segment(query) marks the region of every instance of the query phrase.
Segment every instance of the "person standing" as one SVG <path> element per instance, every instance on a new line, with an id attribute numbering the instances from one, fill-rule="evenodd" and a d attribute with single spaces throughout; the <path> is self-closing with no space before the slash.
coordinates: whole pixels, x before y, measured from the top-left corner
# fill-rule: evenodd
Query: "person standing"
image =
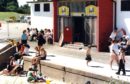
<path id="1" fill-rule="evenodd" d="M 23 44 L 27 44 L 27 41 L 28 37 L 26 33 L 26 30 L 23 30 L 23 33 L 21 37 L 21 43 Z"/>
<path id="2" fill-rule="evenodd" d="M 43 36 L 43 35 L 42 31 L 40 31 L 37 38 L 38 42 L 38 46 L 40 47 L 44 46 L 42 45 L 46 43 L 46 42 Z"/>
<path id="3" fill-rule="evenodd" d="M 109 37 L 111 41 L 116 40 L 117 36 L 117 29 L 114 29 Z"/>
<path id="4" fill-rule="evenodd" d="M 89 45 L 87 50 L 86 53 L 86 58 L 85 58 L 87 61 L 87 65 L 88 67 L 88 63 L 92 60 L 91 55 L 91 45 Z"/>
<path id="5" fill-rule="evenodd" d="M 123 48 L 120 49 L 119 60 L 119 65 L 118 72 L 115 73 L 119 75 L 121 70 L 123 71 L 123 75 L 126 75 L 125 68 L 125 49 Z"/>
<path id="6" fill-rule="evenodd" d="M 127 45 L 126 51 L 126 55 L 130 55 L 130 40 L 129 36 L 126 36 L 127 41 L 126 45 Z"/>
<path id="7" fill-rule="evenodd" d="M 112 64 L 114 60 L 118 63 L 116 64 L 119 65 L 118 57 L 119 53 L 119 47 L 116 40 L 113 40 L 111 45 L 109 46 L 110 50 L 110 66 L 112 70 Z"/>

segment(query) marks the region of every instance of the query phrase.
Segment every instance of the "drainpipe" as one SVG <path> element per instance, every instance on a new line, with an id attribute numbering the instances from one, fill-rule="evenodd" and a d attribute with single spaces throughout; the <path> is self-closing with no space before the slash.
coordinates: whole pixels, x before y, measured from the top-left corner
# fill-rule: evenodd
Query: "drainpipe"
<path id="1" fill-rule="evenodd" d="M 114 29 L 117 29 L 117 22 L 116 24 L 117 20 L 117 16 L 116 18 L 117 14 L 117 8 L 116 10 L 117 6 L 117 2 L 114 0 L 111 1 L 114 3 L 114 9 L 115 7 L 114 11 L 115 9 L 114 13 L 114 17 L 115 15 L 114 20 Z"/>

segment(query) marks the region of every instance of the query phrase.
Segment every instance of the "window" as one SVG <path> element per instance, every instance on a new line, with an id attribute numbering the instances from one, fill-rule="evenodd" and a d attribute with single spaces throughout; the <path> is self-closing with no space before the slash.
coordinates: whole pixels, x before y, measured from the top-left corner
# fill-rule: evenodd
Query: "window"
<path id="1" fill-rule="evenodd" d="M 44 12 L 49 12 L 50 10 L 50 5 L 51 4 L 47 3 L 45 4 L 44 5 Z"/>
<path id="2" fill-rule="evenodd" d="M 121 0 L 121 11 L 130 11 L 130 0 Z"/>
<path id="3" fill-rule="evenodd" d="M 40 11 L 40 4 L 35 4 L 35 10 L 36 12 Z"/>

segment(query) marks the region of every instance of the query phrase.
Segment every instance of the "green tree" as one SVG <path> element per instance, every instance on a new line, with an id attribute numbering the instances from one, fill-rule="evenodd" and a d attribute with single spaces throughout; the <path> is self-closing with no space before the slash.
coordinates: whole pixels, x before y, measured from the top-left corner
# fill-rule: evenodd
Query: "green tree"
<path id="1" fill-rule="evenodd" d="M 18 12 L 18 13 L 29 14 L 30 14 L 30 8 L 28 4 L 26 4 L 24 5 L 19 7 Z"/>
<path id="2" fill-rule="evenodd" d="M 5 11 L 5 9 L 6 9 L 4 5 L 5 5 L 4 2 L 4 0 L 0 0 L 0 11 Z"/>
<path id="3" fill-rule="evenodd" d="M 15 3 L 13 0 L 12 2 L 8 2 L 6 8 L 7 11 L 15 11 L 16 12 L 18 8 L 18 3 Z"/>
<path id="4" fill-rule="evenodd" d="M 28 4 L 22 5 L 24 6 L 19 7 L 18 2 L 17 0 L 0 0 L 0 11 L 5 11 L 16 12 L 26 14 L 30 14 L 30 8 Z"/>
<path id="5" fill-rule="evenodd" d="M 0 11 L 17 11 L 18 7 L 19 8 L 17 0 L 0 0 Z"/>
<path id="6" fill-rule="evenodd" d="M 7 4 L 6 2 L 6 10 L 9 11 L 15 11 L 16 12 L 18 8 L 18 4 L 17 0 L 6 0 Z"/>

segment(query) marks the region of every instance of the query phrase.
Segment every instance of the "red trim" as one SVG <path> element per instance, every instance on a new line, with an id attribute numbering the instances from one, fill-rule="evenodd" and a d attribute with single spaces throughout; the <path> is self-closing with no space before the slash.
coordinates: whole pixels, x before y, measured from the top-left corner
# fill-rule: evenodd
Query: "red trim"
<path id="1" fill-rule="evenodd" d="M 98 0 L 99 14 L 98 19 L 99 23 L 98 21 L 99 24 L 98 29 L 98 42 L 97 47 L 98 45 L 98 51 L 105 52 L 103 51 L 107 51 L 110 49 L 108 48 L 109 44 L 108 40 L 110 35 L 113 30 L 113 4 L 112 0 Z"/>
<path id="2" fill-rule="evenodd" d="M 54 11 L 54 15 L 53 26 L 54 24 L 53 32 L 54 38 L 53 36 L 54 42 L 57 40 L 57 0 L 53 0 L 53 5 Z"/>

